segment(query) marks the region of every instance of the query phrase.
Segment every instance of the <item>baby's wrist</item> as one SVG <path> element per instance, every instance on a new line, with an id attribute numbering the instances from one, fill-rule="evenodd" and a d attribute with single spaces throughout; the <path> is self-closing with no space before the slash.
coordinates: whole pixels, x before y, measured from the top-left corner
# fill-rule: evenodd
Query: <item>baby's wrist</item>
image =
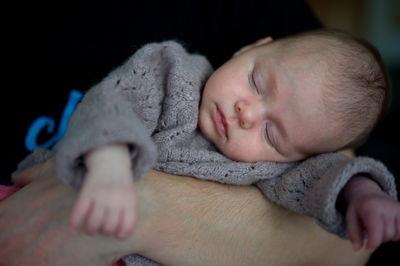
<path id="1" fill-rule="evenodd" d="M 377 183 L 373 180 L 367 177 L 361 176 L 353 176 L 346 185 L 343 190 L 343 197 L 346 203 L 350 203 L 353 199 L 361 197 L 370 195 L 385 194 Z"/>
<path id="2" fill-rule="evenodd" d="M 131 164 L 131 159 L 129 149 L 126 144 L 110 144 L 94 149 L 90 151 L 84 155 L 84 159 L 85 165 L 89 168 L 101 168 L 101 165 L 106 164 L 117 164 L 123 166 L 125 165 L 130 168 Z"/>

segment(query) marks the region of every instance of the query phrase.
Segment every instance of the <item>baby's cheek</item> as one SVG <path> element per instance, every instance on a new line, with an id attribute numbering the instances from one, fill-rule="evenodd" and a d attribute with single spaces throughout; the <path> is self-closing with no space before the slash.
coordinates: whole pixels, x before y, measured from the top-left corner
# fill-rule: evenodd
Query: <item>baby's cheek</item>
<path id="1" fill-rule="evenodd" d="M 248 144 L 244 143 L 230 143 L 221 148 L 220 151 L 221 152 L 227 157 L 235 161 L 246 162 L 253 162 L 257 161 L 257 159 L 255 155 L 257 154 Z"/>

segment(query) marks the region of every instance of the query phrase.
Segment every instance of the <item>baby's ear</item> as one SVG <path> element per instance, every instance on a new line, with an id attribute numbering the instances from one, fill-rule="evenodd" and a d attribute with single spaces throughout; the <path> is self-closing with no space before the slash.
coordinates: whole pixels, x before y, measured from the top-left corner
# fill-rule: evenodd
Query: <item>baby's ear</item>
<path id="1" fill-rule="evenodd" d="M 266 44 L 272 41 L 273 40 L 272 37 L 268 36 L 268 37 L 263 38 L 256 41 L 256 42 L 246 46 L 237 51 L 233 56 L 236 56 L 243 53 L 244 52 L 256 47 L 259 46 Z"/>

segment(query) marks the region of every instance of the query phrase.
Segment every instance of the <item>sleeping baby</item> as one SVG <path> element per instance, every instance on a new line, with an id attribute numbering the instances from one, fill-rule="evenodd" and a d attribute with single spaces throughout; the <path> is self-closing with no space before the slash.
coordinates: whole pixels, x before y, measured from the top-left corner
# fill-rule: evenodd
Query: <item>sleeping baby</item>
<path id="1" fill-rule="evenodd" d="M 238 185 L 256 184 L 269 199 L 293 211 L 313 217 L 326 230 L 337 235 L 350 238 L 357 249 L 363 247 L 365 231 L 368 237 L 367 248 L 374 249 L 384 242 L 400 239 L 400 205 L 396 198 L 394 178 L 380 162 L 366 157 L 350 158 L 335 151 L 360 146 L 383 115 L 388 103 L 388 79 L 378 52 L 369 44 L 341 32 L 330 30 L 317 30 L 273 40 L 269 36 L 241 49 L 228 61 L 215 71 L 203 56 L 189 53 L 178 43 L 171 41 L 146 45 L 86 93 L 71 119 L 67 133 L 54 149 L 59 177 L 81 191 L 71 214 L 71 226 L 76 229 L 83 226 L 88 233 L 98 232 L 124 239 L 132 233 L 137 219 L 135 180 L 151 168 L 170 173 Z M 38 156 L 44 150 L 37 150 L 30 157 Z"/>

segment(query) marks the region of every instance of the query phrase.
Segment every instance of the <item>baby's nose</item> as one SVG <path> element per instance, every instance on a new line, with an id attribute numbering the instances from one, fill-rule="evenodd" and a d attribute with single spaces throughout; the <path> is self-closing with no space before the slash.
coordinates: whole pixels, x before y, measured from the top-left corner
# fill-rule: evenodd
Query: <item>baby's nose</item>
<path id="1" fill-rule="evenodd" d="M 251 104 L 244 101 L 238 101 L 235 105 L 235 110 L 237 114 L 239 126 L 244 129 L 249 129 L 254 126 L 255 123 L 260 120 L 262 111 L 256 106 Z"/>

